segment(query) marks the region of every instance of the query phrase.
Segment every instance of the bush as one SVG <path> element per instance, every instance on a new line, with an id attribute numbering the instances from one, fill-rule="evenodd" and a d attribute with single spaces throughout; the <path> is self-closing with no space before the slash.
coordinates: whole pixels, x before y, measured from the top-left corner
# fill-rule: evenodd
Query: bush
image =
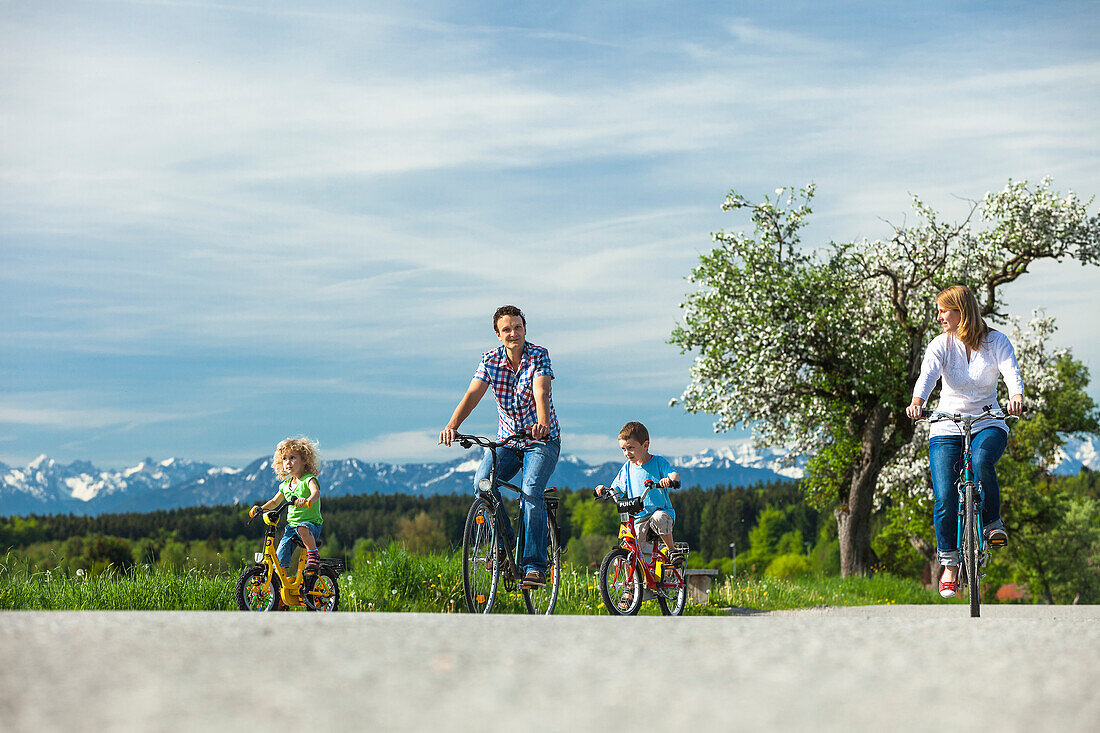
<path id="1" fill-rule="evenodd" d="M 786 579 L 805 576 L 812 573 L 812 567 L 808 557 L 798 554 L 785 554 L 776 557 L 769 565 L 765 572 L 765 576 L 781 579 Z"/>

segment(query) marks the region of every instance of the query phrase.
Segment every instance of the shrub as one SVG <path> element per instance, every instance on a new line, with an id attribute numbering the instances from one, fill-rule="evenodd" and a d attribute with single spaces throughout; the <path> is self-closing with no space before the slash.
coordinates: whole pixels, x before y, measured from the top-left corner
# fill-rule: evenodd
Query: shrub
<path id="1" fill-rule="evenodd" d="M 809 558 L 799 554 L 785 554 L 776 557 L 769 565 L 764 574 L 769 577 L 785 579 L 804 576 L 811 574 L 812 568 Z"/>

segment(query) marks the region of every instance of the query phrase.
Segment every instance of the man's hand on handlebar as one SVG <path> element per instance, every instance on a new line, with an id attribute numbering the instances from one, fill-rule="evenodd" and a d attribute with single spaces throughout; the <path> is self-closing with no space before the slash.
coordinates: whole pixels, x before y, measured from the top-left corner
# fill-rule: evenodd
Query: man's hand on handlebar
<path id="1" fill-rule="evenodd" d="M 454 440 L 457 433 L 457 427 L 447 426 L 440 432 L 439 439 L 439 443 L 449 447 Z"/>
<path id="2" fill-rule="evenodd" d="M 549 437 L 550 429 L 548 425 L 537 423 L 526 427 L 528 433 L 533 440 L 542 440 Z"/>
<path id="3" fill-rule="evenodd" d="M 608 492 L 612 491 L 606 486 L 601 484 L 601 485 L 596 486 L 593 490 L 594 495 L 598 497 L 602 495 L 604 492 Z"/>
<path id="4" fill-rule="evenodd" d="M 1024 404 L 1022 399 L 1011 398 L 1007 404 L 1006 413 L 1013 416 L 1020 417 L 1025 410 Z"/>

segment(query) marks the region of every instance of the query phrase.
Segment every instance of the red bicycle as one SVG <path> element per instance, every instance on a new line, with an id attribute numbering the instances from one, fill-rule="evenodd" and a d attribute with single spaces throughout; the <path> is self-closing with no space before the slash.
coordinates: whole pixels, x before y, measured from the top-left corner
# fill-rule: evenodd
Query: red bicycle
<path id="1" fill-rule="evenodd" d="M 683 569 L 669 562 L 667 550 L 651 530 L 642 538 L 640 551 L 633 515 L 641 511 L 646 494 L 657 485 L 651 480 L 646 480 L 646 491 L 639 497 L 623 499 L 613 488 L 606 496 L 596 495 L 597 499 L 615 500 L 620 513 L 619 547 L 612 549 L 603 559 L 599 573 L 599 589 L 604 604 L 611 615 L 630 616 L 638 614 L 642 601 L 656 599 L 663 615 L 679 616 L 683 613 L 687 597 L 687 585 Z M 685 560 L 689 553 L 688 543 L 675 542 L 675 549 Z M 679 488 L 679 482 L 674 480 L 672 488 Z M 647 547 L 652 547 L 652 552 L 646 551 Z"/>

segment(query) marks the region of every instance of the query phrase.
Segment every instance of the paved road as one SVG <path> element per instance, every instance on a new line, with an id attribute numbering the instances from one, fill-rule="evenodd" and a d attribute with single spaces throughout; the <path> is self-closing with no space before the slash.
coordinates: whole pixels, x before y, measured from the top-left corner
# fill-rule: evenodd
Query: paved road
<path id="1" fill-rule="evenodd" d="M 201 612 L 0 612 L 0 731 L 203 731 L 207 730 L 528 731 L 647 730 L 663 731 L 778 730 L 1100 730 L 1100 607 L 1001 606 L 985 608 L 983 619 L 969 619 L 963 606 L 849 608 L 708 618 L 531 617 L 403 614 L 258 614 Z"/>

